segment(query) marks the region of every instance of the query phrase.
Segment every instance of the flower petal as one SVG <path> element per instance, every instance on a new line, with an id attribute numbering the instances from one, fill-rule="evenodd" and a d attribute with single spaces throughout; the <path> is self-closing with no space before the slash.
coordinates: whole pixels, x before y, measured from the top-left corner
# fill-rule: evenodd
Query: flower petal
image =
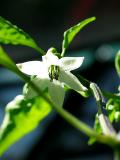
<path id="1" fill-rule="evenodd" d="M 64 101 L 65 91 L 62 85 L 59 81 L 53 80 L 53 82 L 50 82 L 49 86 L 48 91 L 49 92 L 53 103 L 59 107 L 62 107 Z"/>
<path id="2" fill-rule="evenodd" d="M 64 70 L 60 70 L 59 78 L 59 82 L 60 81 L 66 84 L 67 86 L 76 91 L 79 92 L 84 91 L 82 92 L 87 91 L 87 88 L 82 85 L 78 79 L 78 78 L 68 71 L 65 72 Z"/>
<path id="3" fill-rule="evenodd" d="M 36 75 L 42 78 L 48 78 L 48 73 L 47 66 L 43 65 L 43 62 L 37 61 L 28 61 L 30 62 L 26 62 L 18 64 L 17 63 L 17 67 L 24 73 L 30 75 Z"/>
<path id="4" fill-rule="evenodd" d="M 36 77 L 32 79 L 32 82 L 42 91 L 43 91 L 49 86 L 50 80 L 48 79 L 41 79 L 37 77 Z M 31 88 L 29 84 L 25 85 L 25 86 L 23 90 L 23 93 L 25 97 L 25 98 L 30 99 L 36 96 L 38 96 L 38 94 Z"/>
<path id="5" fill-rule="evenodd" d="M 46 52 L 48 53 L 44 56 L 42 56 L 42 58 L 43 62 L 49 66 L 52 65 L 58 65 L 59 59 L 58 57 L 51 52 L 51 49 L 50 49 Z"/>
<path id="6" fill-rule="evenodd" d="M 78 68 L 82 65 L 84 58 L 85 57 L 64 57 L 59 60 L 60 62 L 60 66 L 66 71 L 70 71 Z"/>

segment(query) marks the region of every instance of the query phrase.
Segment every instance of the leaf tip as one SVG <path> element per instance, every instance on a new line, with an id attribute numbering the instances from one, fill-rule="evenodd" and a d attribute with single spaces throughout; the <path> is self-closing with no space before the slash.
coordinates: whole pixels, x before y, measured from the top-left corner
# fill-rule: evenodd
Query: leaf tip
<path id="1" fill-rule="evenodd" d="M 94 16 L 89 18 L 90 19 L 90 23 L 91 22 L 96 20 L 96 17 Z"/>

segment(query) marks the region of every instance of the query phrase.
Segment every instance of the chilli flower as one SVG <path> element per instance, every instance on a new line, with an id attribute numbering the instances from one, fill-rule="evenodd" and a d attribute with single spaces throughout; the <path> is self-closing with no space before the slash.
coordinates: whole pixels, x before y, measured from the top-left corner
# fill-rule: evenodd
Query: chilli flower
<path id="1" fill-rule="evenodd" d="M 80 82 L 70 71 L 71 71 L 80 67 L 83 61 L 84 57 L 64 57 L 59 59 L 55 54 L 55 50 L 54 48 L 50 48 L 45 56 L 42 56 L 42 61 L 31 61 L 19 64 L 17 64 L 18 68 L 24 73 L 30 75 L 35 75 L 35 76 L 32 80 L 37 86 L 38 87 L 43 91 L 47 88 L 48 90 L 48 92 L 53 103 L 58 106 L 62 106 L 64 100 L 65 92 L 64 86 L 66 86 L 78 92 L 83 92 L 87 91 L 87 88 L 83 86 Z M 37 96 L 36 92 L 30 87 L 28 86 L 25 90 L 25 97 L 28 98 L 32 98 L 35 96 Z"/>

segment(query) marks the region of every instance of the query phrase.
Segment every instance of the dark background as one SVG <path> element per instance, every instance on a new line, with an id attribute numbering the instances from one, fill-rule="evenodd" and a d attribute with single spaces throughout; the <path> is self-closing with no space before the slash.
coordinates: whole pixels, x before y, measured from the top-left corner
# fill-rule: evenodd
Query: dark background
<path id="1" fill-rule="evenodd" d="M 51 0 L 53 1 L 45 0 L 22 0 L 18 1 L 12 0 L 0 0 L 0 15 L 18 26 L 35 38 L 41 48 L 47 51 L 52 46 L 57 48 L 60 53 L 61 49 L 61 44 L 63 37 L 63 32 L 70 27 L 76 24 L 80 21 L 91 16 L 96 16 L 96 21 L 90 24 L 82 30 L 74 40 L 68 50 L 65 56 L 85 56 L 85 61 L 82 67 L 74 73 L 83 75 L 85 77 L 90 80 L 98 83 L 100 87 L 109 91 L 117 92 L 117 88 L 119 81 L 114 66 L 114 58 L 116 53 L 120 47 L 120 0 Z M 112 152 L 110 148 L 104 145 L 98 144 L 93 145 L 92 147 L 87 145 L 88 138 L 83 134 L 79 132 L 63 120 L 60 116 L 53 112 L 50 116 L 43 121 L 38 128 L 11 147 L 2 158 L 8 160 L 47 160 L 51 159 L 70 160 L 99 160 L 103 159 L 108 160 L 112 159 Z M 97 110 L 96 105 L 93 98 L 85 99 L 80 96 L 71 90 L 66 96 L 64 106 L 65 108 L 83 121 L 92 126 L 93 126 L 94 117 Z M 0 70 L 0 121 L 2 121 L 4 114 L 4 106 L 17 95 L 22 93 L 23 82 L 18 77 L 9 71 L 1 67 Z M 40 55 L 30 48 L 19 46 L 3 45 L 8 54 L 13 58 L 16 63 L 36 59 L 41 59 Z"/>

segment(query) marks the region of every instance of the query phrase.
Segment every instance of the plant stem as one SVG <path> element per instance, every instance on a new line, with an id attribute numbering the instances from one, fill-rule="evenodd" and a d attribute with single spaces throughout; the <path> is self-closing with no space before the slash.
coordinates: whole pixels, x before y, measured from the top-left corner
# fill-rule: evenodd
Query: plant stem
<path id="1" fill-rule="evenodd" d="M 35 90 L 38 95 L 39 96 L 40 96 L 50 104 L 62 117 L 74 127 L 81 131 L 87 135 L 91 137 L 95 137 L 97 140 L 98 141 L 102 143 L 107 144 L 112 147 L 119 146 L 120 146 L 120 143 L 116 137 L 112 137 L 107 135 L 100 135 L 93 129 L 83 122 L 82 122 L 70 113 L 68 112 L 64 109 L 58 106 L 54 105 L 48 97 L 33 83 L 28 76 L 27 76 L 20 71 L 12 60 L 7 55 L 2 49 L 1 47 L 1 52 L 4 58 L 4 63 L 2 63 L 3 65 L 14 72 L 22 78 L 25 82 L 29 83 L 31 87 Z M 97 96 L 96 98 L 99 100 L 99 99 Z M 5 62 L 6 60 L 6 64 Z M 89 83 L 88 81 L 87 83 Z"/>
<path id="2" fill-rule="evenodd" d="M 31 82 L 29 78 L 28 80 L 28 77 L 21 72 L 19 70 L 19 76 L 23 79 L 28 83 L 29 83 L 31 87 L 35 90 L 37 94 L 43 98 L 49 103 L 50 103 L 53 108 L 67 121 L 73 126 L 81 131 L 87 135 L 91 137 L 92 136 L 94 136 L 98 134 L 90 127 L 84 123 L 79 120 L 71 114 L 64 109 L 60 107 L 53 104 L 48 97 L 44 95 L 40 89 L 32 82 Z"/>
<path id="3" fill-rule="evenodd" d="M 74 127 L 86 134 L 86 135 L 92 137 L 90 136 L 95 136 L 96 134 L 96 132 L 90 127 L 84 123 L 80 121 L 80 120 L 75 117 L 70 113 L 64 109 L 60 107 L 53 106 L 56 111 L 70 124 Z"/>
<path id="4" fill-rule="evenodd" d="M 33 82 L 29 81 L 29 79 L 22 73 L 25 76 L 21 76 L 25 81 L 29 83 L 31 87 L 35 90 L 37 94 L 43 98 L 56 110 L 58 114 L 62 117 L 70 124 L 74 127 L 79 130 L 85 134 L 90 137 L 95 137 L 97 141 L 98 141 L 104 144 L 107 144 L 112 147 L 118 145 L 118 142 L 115 137 L 112 137 L 108 135 L 100 135 L 93 129 L 83 122 L 81 121 L 70 113 L 63 108 L 60 107 L 53 104 L 49 98 L 36 86 Z"/>
<path id="5" fill-rule="evenodd" d="M 46 100 L 58 113 L 67 121 L 73 126 L 81 131 L 87 135 L 91 137 L 92 136 L 98 135 L 97 134 L 94 130 L 84 123 L 79 120 L 71 114 L 62 108 L 53 104 L 49 98 L 35 85 L 32 81 L 30 81 L 29 77 L 28 77 L 19 70 L 16 67 L 17 73 L 25 82 L 29 83 L 30 86 L 35 90 L 37 94 Z"/>
<path id="6" fill-rule="evenodd" d="M 78 129 L 85 133 L 86 135 L 91 136 L 95 136 L 96 134 L 96 132 L 90 127 L 84 123 L 79 120 L 70 113 L 68 112 L 64 109 L 60 107 L 53 104 L 47 96 L 45 96 L 39 88 L 38 89 L 36 85 L 35 87 L 35 84 L 30 81 L 29 83 L 31 86 L 38 94 L 39 95 L 44 98 L 47 102 L 51 104 L 51 105 L 63 118 L 73 126 Z"/>
<path id="7" fill-rule="evenodd" d="M 58 114 L 62 117 L 70 124 L 77 129 L 85 134 L 90 137 L 95 137 L 97 141 L 102 142 L 100 143 L 106 144 L 113 148 L 117 147 L 115 146 L 120 146 L 120 142 L 117 140 L 115 136 L 105 135 L 101 135 L 97 133 L 94 129 L 90 127 L 86 124 L 67 111 L 63 108 L 60 107 L 53 104 L 47 96 L 43 94 L 43 93 L 35 84 L 30 81 L 29 83 L 31 86 L 38 94 L 39 95 L 43 98 L 56 110 Z"/>

